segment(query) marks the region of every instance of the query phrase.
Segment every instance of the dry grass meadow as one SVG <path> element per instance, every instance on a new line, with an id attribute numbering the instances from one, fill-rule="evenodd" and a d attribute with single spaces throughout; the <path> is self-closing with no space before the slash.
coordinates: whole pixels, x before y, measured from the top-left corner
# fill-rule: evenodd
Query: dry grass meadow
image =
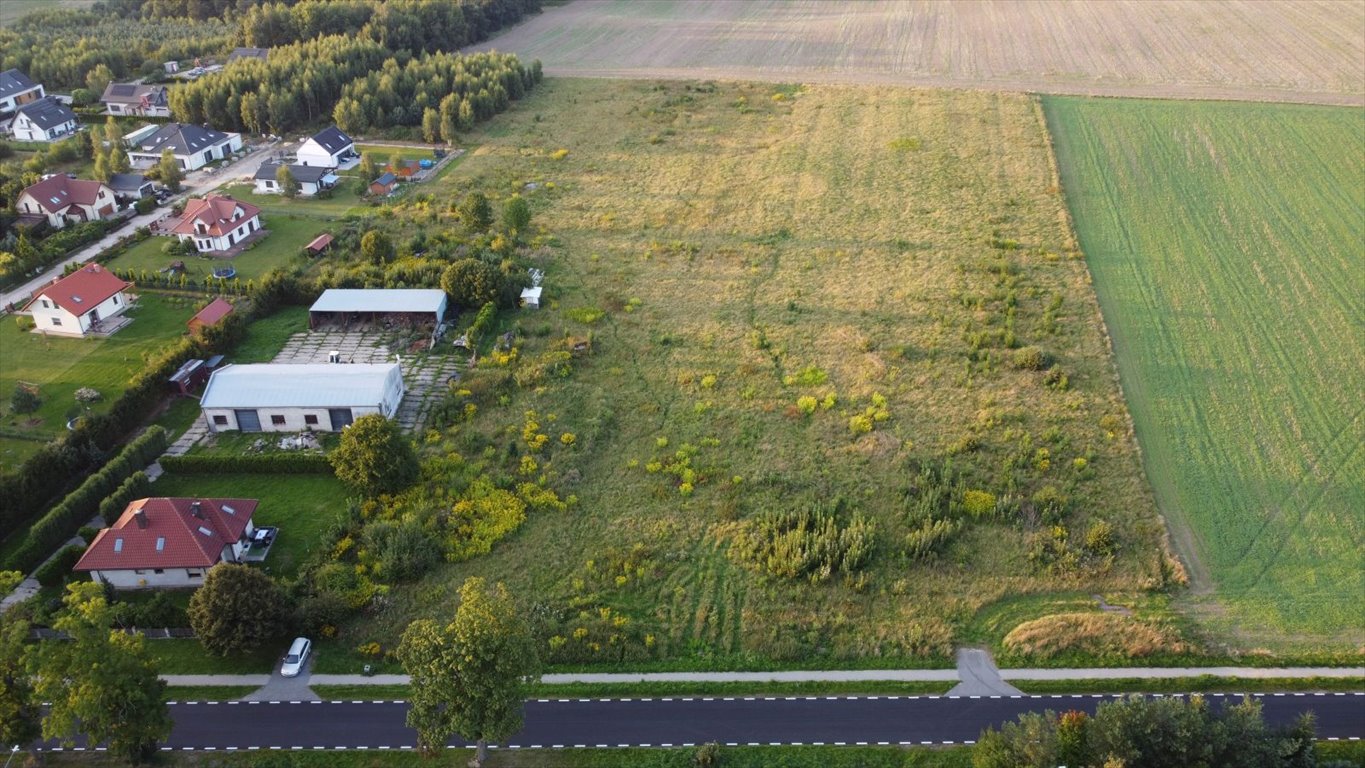
<path id="1" fill-rule="evenodd" d="M 968 2 L 793 0 L 578 0 L 546 11 L 481 46 L 542 60 L 550 74 L 575 76 L 701 78 L 972 87 L 1028 92 L 1365 104 L 1365 3 L 1292 1 L 1108 0 L 1101 2 L 1062 2 L 1054 0 L 985 0 Z"/>
<path id="2" fill-rule="evenodd" d="M 475 187 L 499 199 L 528 186 L 537 227 L 557 241 L 539 254 L 547 273 L 547 307 L 516 314 L 520 336 L 508 391 L 481 399 L 474 420 L 450 429 L 461 450 L 507 457 L 512 474 L 528 413 L 550 439 L 529 472 L 576 501 L 567 511 L 533 511 L 520 531 L 485 556 L 441 568 L 415 587 L 399 589 L 379 616 L 346 630 L 342 643 L 392 642 L 412 617 L 447 612 L 453 588 L 473 573 L 503 580 L 527 600 L 580 613 L 585 626 L 624 620 L 656 661 L 700 665 L 945 660 L 963 639 L 997 642 L 1018 624 L 1055 611 L 1097 611 L 1093 592 L 1117 602 L 1149 604 L 1141 589 L 1166 579 L 1161 524 L 1144 483 L 1087 271 L 1073 244 L 1037 99 L 1021 95 L 866 87 L 574 80 L 551 78 L 524 102 L 468 138 L 475 150 L 430 188 L 432 212 Z M 738 562 L 728 550 L 756 518 L 774 510 L 804 509 L 837 497 L 874 526 L 877 546 L 861 575 L 818 583 L 767 576 Z M 967 525 L 937 556 L 914 562 L 905 555 L 915 468 L 946 463 L 963 475 L 965 487 L 1015 499 L 1013 511 Z M 524 377 L 564 346 L 565 335 L 593 342 L 567 376 Z M 1038 346 L 1056 362 L 1049 372 L 1019 369 L 1011 346 Z M 1085 534 L 1101 519 L 1114 529 L 1112 558 L 1086 548 Z M 1070 499 L 1058 532 L 1035 509 L 1050 492 Z M 495 362 L 467 376 L 465 386 L 485 393 Z M 612 661 L 616 650 L 605 650 L 582 661 Z M 1036 563 L 1028 554 L 1046 545 L 1055 548 Z"/>

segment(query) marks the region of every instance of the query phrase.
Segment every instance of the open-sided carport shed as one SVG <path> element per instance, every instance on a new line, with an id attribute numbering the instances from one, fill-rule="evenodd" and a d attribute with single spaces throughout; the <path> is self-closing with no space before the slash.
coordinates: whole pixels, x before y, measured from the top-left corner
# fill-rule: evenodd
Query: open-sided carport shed
<path id="1" fill-rule="evenodd" d="M 404 327 L 415 328 L 430 327 L 433 333 L 443 320 L 447 306 L 447 297 L 444 291 L 437 289 L 327 289 L 310 308 L 309 326 L 312 330 L 328 324 L 347 330 L 364 323 L 379 328 Z"/>

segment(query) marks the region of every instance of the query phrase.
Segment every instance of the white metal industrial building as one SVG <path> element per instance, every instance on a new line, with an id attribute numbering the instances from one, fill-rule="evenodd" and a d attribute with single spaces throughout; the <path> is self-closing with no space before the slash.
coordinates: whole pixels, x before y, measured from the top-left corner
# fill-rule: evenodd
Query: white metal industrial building
<path id="1" fill-rule="evenodd" d="M 441 289 L 327 289 L 310 308 L 310 329 L 328 321 L 344 324 L 359 320 L 381 320 L 385 318 L 439 324 L 444 318 L 447 307 L 447 295 Z"/>
<path id="2" fill-rule="evenodd" d="M 322 431 L 340 431 L 360 416 L 378 413 L 389 419 L 396 414 L 405 391 L 398 364 L 324 364 L 248 364 L 228 365 L 213 372 L 201 400 L 201 407 L 211 431 L 275 432 Z"/>

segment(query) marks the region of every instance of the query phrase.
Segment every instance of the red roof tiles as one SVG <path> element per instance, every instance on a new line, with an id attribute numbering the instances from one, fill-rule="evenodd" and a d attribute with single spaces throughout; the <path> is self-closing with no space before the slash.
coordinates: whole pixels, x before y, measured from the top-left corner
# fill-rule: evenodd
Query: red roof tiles
<path id="1" fill-rule="evenodd" d="M 138 569 L 176 567 L 210 567 L 221 560 L 223 549 L 241 538 L 258 504 L 254 499 L 200 499 L 159 497 L 142 499 L 131 502 L 113 526 L 100 532 L 75 567 L 77 571 Z"/>
<path id="2" fill-rule="evenodd" d="M 237 228 L 241 222 L 258 215 L 261 211 L 260 207 L 225 196 L 209 195 L 203 198 L 192 199 L 187 204 L 180 219 L 170 231 L 175 234 L 193 235 L 198 234 L 207 234 L 217 238 Z M 203 223 L 204 229 L 197 228 L 195 223 Z"/>
<path id="3" fill-rule="evenodd" d="M 48 286 L 37 290 L 25 309 L 31 306 L 44 296 L 63 309 L 79 317 L 97 307 L 110 297 L 132 286 L 97 264 L 89 264 L 67 276 L 56 280 Z"/>
<path id="4" fill-rule="evenodd" d="M 187 323 L 192 330 L 197 327 L 214 325 L 229 314 L 233 313 L 234 308 L 232 304 L 221 298 L 217 298 L 208 305 L 195 314 Z"/>

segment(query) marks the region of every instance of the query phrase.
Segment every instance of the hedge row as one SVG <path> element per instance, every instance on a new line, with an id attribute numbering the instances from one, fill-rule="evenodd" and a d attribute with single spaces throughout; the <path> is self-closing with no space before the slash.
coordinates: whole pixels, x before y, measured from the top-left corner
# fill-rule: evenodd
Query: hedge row
<path id="1" fill-rule="evenodd" d="M 51 587 L 60 585 L 64 579 L 81 558 L 86 550 L 85 546 L 73 544 L 64 548 L 55 556 L 36 570 L 33 577 L 44 587 Z"/>
<path id="2" fill-rule="evenodd" d="M 161 466 L 168 472 L 180 474 L 331 474 L 333 469 L 326 456 L 321 454 L 302 454 L 280 453 L 276 454 L 234 456 L 202 455 L 168 456 L 161 458 Z"/>
<path id="3" fill-rule="evenodd" d="M 59 504 L 36 522 L 30 530 L 23 546 L 10 555 L 2 569 L 29 572 L 96 514 L 104 498 L 121 487 L 129 477 L 149 464 L 164 452 L 169 443 L 167 432 L 159 426 L 153 426 L 131 442 L 113 459 L 97 472 L 91 475 Z"/>
<path id="4" fill-rule="evenodd" d="M 99 513 L 107 525 L 113 525 L 130 502 L 136 499 L 148 497 L 150 490 L 150 481 L 144 471 L 137 471 L 123 482 L 113 493 L 100 502 Z"/>

